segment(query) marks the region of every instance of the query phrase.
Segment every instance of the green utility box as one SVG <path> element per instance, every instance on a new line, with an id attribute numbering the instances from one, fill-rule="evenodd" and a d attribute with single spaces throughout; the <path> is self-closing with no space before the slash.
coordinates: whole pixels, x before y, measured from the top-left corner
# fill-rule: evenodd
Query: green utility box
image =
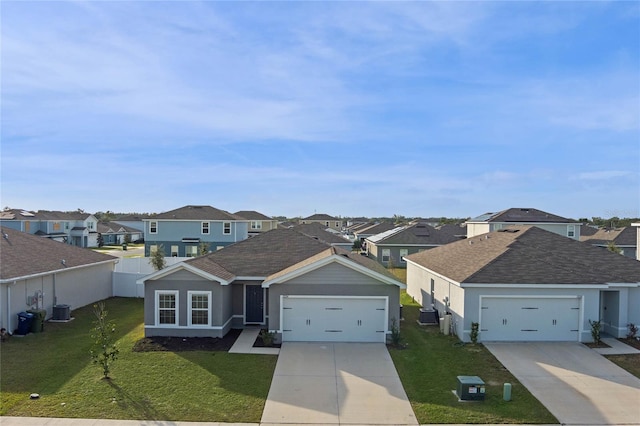
<path id="1" fill-rule="evenodd" d="M 42 332 L 44 327 L 44 322 L 46 315 L 46 310 L 42 309 L 33 309 L 26 312 L 33 314 L 33 317 L 31 325 L 31 333 L 37 333 Z"/>
<path id="2" fill-rule="evenodd" d="M 457 395 L 460 400 L 481 401 L 485 399 L 485 383 L 479 376 L 457 376 Z"/>

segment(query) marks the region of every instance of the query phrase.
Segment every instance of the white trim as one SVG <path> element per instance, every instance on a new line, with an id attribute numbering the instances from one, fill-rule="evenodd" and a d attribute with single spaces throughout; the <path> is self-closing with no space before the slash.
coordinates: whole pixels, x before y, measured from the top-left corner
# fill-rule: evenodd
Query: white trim
<path id="1" fill-rule="evenodd" d="M 11 283 L 17 281 L 28 280 L 34 278 L 56 274 L 79 269 L 87 268 L 95 266 L 100 265 L 111 263 L 115 264 L 119 262 L 119 259 L 108 260 L 89 264 L 68 267 L 61 269 L 54 270 L 28 275 L 22 276 L 3 279 L 0 280 L 0 284 Z"/>
<path id="2" fill-rule="evenodd" d="M 158 232 L 158 221 L 156 220 L 150 220 L 149 223 L 149 234 L 156 235 Z M 155 221 L 155 231 L 152 231 L 152 226 L 151 226 Z"/>
<path id="3" fill-rule="evenodd" d="M 509 288 L 534 288 L 539 290 L 552 289 L 605 289 L 609 288 L 609 284 L 516 284 L 494 283 L 462 283 L 461 288 L 494 288 L 498 289 Z"/>
<path id="4" fill-rule="evenodd" d="M 184 326 L 180 326 L 166 327 L 162 325 L 145 325 L 144 328 L 147 329 L 158 329 L 169 328 L 174 329 L 193 330 L 194 328 L 195 327 Z M 222 330 L 228 326 L 232 320 L 233 317 L 231 317 L 221 326 L 212 326 L 200 328 L 197 329 L 201 330 L 205 329 L 216 330 Z"/>
<path id="5" fill-rule="evenodd" d="M 448 277 L 434 271 L 415 262 L 410 260 L 410 259 L 405 258 L 405 260 L 407 264 L 411 264 L 446 281 L 451 284 L 453 284 L 459 287 L 462 287 L 460 283 Z"/>
<path id="6" fill-rule="evenodd" d="M 162 269 L 137 280 L 136 284 L 145 284 L 146 281 L 155 280 L 162 278 L 180 270 L 186 270 L 198 276 L 208 280 L 220 282 L 221 285 L 227 285 L 235 279 L 235 278 L 228 281 L 216 276 L 203 271 L 200 269 L 192 266 L 183 262 L 179 262 L 166 268 Z"/>
<path id="7" fill-rule="evenodd" d="M 223 221 L 223 224 L 222 235 L 231 235 L 232 233 L 232 226 L 231 221 Z M 229 226 L 229 232 L 225 232 L 225 226 L 228 222 Z"/>
<path id="8" fill-rule="evenodd" d="M 272 284 L 280 284 L 313 271 L 334 262 L 336 262 L 342 265 L 389 285 L 396 285 L 402 289 L 406 289 L 406 284 L 381 274 L 366 267 L 347 259 L 342 255 L 338 254 L 334 254 L 307 265 L 303 266 L 283 275 L 271 280 L 267 279 L 262 283 L 263 287 L 267 288 Z"/>
<path id="9" fill-rule="evenodd" d="M 188 301 L 187 302 L 188 305 L 187 310 L 188 327 L 199 328 L 206 328 L 211 326 L 212 316 L 212 291 L 199 291 L 191 290 L 187 292 Z M 207 324 L 193 324 L 192 321 L 193 308 L 192 303 L 192 295 L 207 295 Z M 197 309 L 197 311 L 203 311 L 203 309 Z"/>
<path id="10" fill-rule="evenodd" d="M 168 328 L 174 328 L 179 326 L 179 290 L 155 290 L 154 295 L 154 309 L 155 325 L 159 327 Z M 159 299 L 161 294 L 171 294 L 175 296 L 175 322 L 172 324 L 160 324 L 160 312 Z"/>
<path id="11" fill-rule="evenodd" d="M 204 235 L 210 235 L 211 231 L 210 230 L 210 222 L 208 221 L 202 221 L 201 224 L 201 234 Z M 205 230 L 205 224 L 206 226 L 206 232 L 204 232 Z"/>

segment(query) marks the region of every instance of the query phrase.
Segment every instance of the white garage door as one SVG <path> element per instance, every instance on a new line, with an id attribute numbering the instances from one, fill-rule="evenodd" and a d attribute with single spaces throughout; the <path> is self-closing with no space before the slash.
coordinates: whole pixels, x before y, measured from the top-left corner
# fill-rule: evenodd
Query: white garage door
<path id="1" fill-rule="evenodd" d="M 386 308 L 387 302 L 386 298 L 326 297 L 283 296 L 281 301 L 282 305 L 282 341 L 323 341 L 346 342 L 385 342 L 386 336 L 387 313 Z"/>
<path id="2" fill-rule="evenodd" d="M 576 297 L 565 298 L 517 297 L 485 297 L 481 299 L 480 339 L 484 341 L 578 341 L 578 334 L 580 315 L 580 299 Z"/>

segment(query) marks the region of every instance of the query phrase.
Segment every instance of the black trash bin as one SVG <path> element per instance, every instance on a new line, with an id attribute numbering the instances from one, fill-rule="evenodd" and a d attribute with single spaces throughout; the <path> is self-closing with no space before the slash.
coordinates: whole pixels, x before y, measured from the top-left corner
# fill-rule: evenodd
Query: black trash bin
<path id="1" fill-rule="evenodd" d="M 37 333 L 42 332 L 44 327 L 44 322 L 46 315 L 46 310 L 42 309 L 33 309 L 25 312 L 33 314 L 33 317 L 31 325 L 31 333 Z"/>
<path id="2" fill-rule="evenodd" d="M 24 335 L 28 334 L 31 330 L 32 323 L 34 315 L 32 313 L 24 312 L 19 312 L 18 315 L 18 327 L 16 333 L 18 335 Z"/>

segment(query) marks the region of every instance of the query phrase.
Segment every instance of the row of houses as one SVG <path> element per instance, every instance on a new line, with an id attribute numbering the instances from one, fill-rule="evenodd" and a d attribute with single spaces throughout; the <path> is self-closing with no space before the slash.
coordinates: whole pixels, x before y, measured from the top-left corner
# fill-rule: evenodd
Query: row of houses
<path id="1" fill-rule="evenodd" d="M 469 341 L 472 324 L 479 323 L 481 340 L 565 340 L 586 341 L 590 339 L 590 320 L 602 320 L 605 332 L 624 337 L 627 323 L 640 323 L 640 261 L 579 241 L 579 225 L 570 236 L 571 226 L 554 218 L 541 226 L 514 221 L 483 233 L 464 238 L 454 233 L 457 240 L 402 256 L 407 266 L 407 283 L 400 281 L 376 260 L 347 249 L 351 242 L 325 228 L 326 224 L 299 224 L 292 228 L 270 230 L 138 278 L 145 298 L 144 328 L 146 336 L 223 336 L 229 329 L 257 326 L 273 331 L 279 341 L 385 341 L 401 316 L 399 293 L 403 288 L 424 307 L 452 317 L 452 331 L 463 341 Z M 115 258 L 3 227 L 0 304 L 0 323 L 11 331 L 16 324 L 15 314 L 30 307 L 45 308 L 49 313 L 56 304 L 64 303 L 76 308 L 114 294 L 113 277 Z M 437 228 L 424 223 L 408 226 L 389 237 L 412 228 L 419 235 Z M 158 230 L 176 218 L 170 217 L 156 225 Z M 535 215 L 521 211 L 516 213 L 530 220 Z M 640 236 L 638 223 L 636 242 Z"/>

